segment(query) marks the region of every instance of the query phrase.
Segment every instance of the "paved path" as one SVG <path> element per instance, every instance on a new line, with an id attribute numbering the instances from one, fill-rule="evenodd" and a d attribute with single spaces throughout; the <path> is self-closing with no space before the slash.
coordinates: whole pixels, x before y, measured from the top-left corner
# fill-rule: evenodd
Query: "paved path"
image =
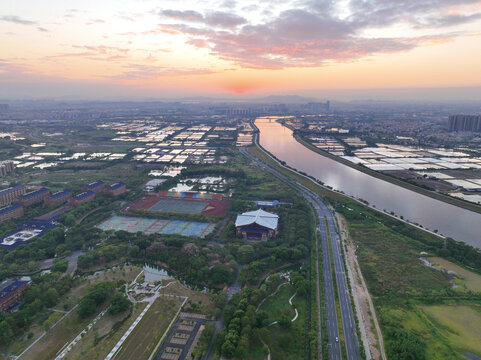
<path id="1" fill-rule="evenodd" d="M 71 341 L 55 359 L 56 360 L 60 360 L 64 358 L 67 354 L 83 337 L 105 314 L 107 312 L 108 308 L 107 308 L 97 315 L 98 316 L 88 324 L 87 328 L 82 330 L 73 341 Z"/>
<path id="2" fill-rule="evenodd" d="M 131 325 L 128 329 L 119 340 L 106 357 L 105 360 L 109 360 L 113 358 L 121 347 L 126 339 L 142 319 L 147 311 L 149 310 L 153 303 L 154 302 L 150 302 L 139 315 L 136 319 Z"/>
<path id="3" fill-rule="evenodd" d="M 19 356 L 13 356 L 15 355 L 9 356 L 16 359 L 17 359 L 21 357 L 24 354 L 39 341 L 48 333 L 44 332 L 43 332 L 41 336 L 38 338 L 18 355 Z M 77 304 L 74 306 L 67 312 L 56 322 L 50 327 L 53 328 L 59 323 L 75 309 L 77 308 L 78 304 Z"/>
<path id="4" fill-rule="evenodd" d="M 284 282 L 284 283 L 279 284 L 275 291 L 269 295 L 264 298 L 258 305 L 255 311 L 256 312 L 258 312 L 260 308 L 267 299 L 275 295 L 280 289 L 282 285 L 288 284 L 288 282 Z"/>
<path id="5" fill-rule="evenodd" d="M 290 321 L 293 322 L 298 318 L 298 312 L 297 308 L 294 308 L 295 312 L 295 315 L 294 318 Z M 295 292 L 289 300 L 289 304 L 292 306 L 293 306 L 292 301 L 292 299 L 296 296 L 297 292 Z"/>
<path id="6" fill-rule="evenodd" d="M 224 327 L 223 316 L 223 312 L 228 302 L 232 297 L 235 293 L 239 292 L 242 288 L 241 283 L 240 285 L 239 279 L 240 273 L 243 267 L 242 265 L 239 265 L 237 271 L 236 278 L 234 282 L 228 290 L 228 297 L 225 303 L 223 308 L 222 313 L 217 321 L 215 322 L 213 335 L 212 336 L 205 356 L 204 357 L 205 360 L 212 360 L 215 352 L 213 344 L 214 339 L 216 334 L 221 331 Z"/>

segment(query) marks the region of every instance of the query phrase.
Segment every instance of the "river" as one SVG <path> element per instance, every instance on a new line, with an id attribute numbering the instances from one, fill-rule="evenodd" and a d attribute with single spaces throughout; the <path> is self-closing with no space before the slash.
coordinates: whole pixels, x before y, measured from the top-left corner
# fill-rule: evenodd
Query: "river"
<path id="1" fill-rule="evenodd" d="M 481 214 L 470 211 L 426 196 L 374 177 L 317 153 L 307 148 L 296 141 L 291 130 L 273 120 L 258 119 L 254 122 L 260 132 L 260 145 L 279 159 L 286 162 L 289 166 L 306 173 L 321 181 L 326 185 L 352 196 L 366 200 L 378 209 L 392 211 L 410 221 L 421 225 L 431 230 L 437 229 L 439 233 L 481 249 Z"/>

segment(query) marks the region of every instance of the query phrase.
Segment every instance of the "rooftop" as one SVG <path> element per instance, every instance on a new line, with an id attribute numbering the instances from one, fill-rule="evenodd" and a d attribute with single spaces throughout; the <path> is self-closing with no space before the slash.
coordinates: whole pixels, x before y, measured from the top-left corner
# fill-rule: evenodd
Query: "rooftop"
<path id="1" fill-rule="evenodd" d="M 19 229 L 33 229 L 46 230 L 50 230 L 55 228 L 58 226 L 54 222 L 46 220 L 31 220 L 26 222 L 25 222 L 18 226 Z"/>
<path id="2" fill-rule="evenodd" d="M 279 216 L 265 211 L 261 209 L 254 211 L 246 212 L 237 216 L 235 224 L 236 227 L 250 225 L 255 224 L 274 230 L 277 228 Z"/>
<path id="3" fill-rule="evenodd" d="M 73 197 L 76 200 L 81 200 L 88 197 L 92 195 L 94 195 L 94 193 L 93 192 L 89 190 L 89 191 L 84 192 L 77 195 Z"/>
<path id="4" fill-rule="evenodd" d="M 116 182 L 118 183 L 115 183 L 109 186 L 110 189 L 113 190 L 114 190 L 123 186 L 125 186 L 125 183 L 121 182 Z"/>
<path id="5" fill-rule="evenodd" d="M 21 195 L 20 196 L 21 199 L 27 199 L 34 196 L 39 195 L 44 193 L 49 192 L 49 189 L 44 187 L 42 188 L 41 188 L 32 192 Z"/>
<path id="6" fill-rule="evenodd" d="M 87 185 L 86 187 L 89 188 L 95 188 L 99 186 L 104 185 L 104 182 L 100 180 L 95 182 L 94 182 Z"/>
<path id="7" fill-rule="evenodd" d="M 22 207 L 22 205 L 17 203 L 15 203 L 11 205 L 0 209 L 0 215 L 3 214 L 8 213 Z"/>
<path id="8" fill-rule="evenodd" d="M 63 190 L 50 195 L 51 198 L 56 198 L 61 197 L 72 192 L 72 191 L 68 189 L 65 189 Z"/>
<path id="9" fill-rule="evenodd" d="M 9 295 L 13 293 L 23 286 L 28 284 L 28 281 L 26 281 L 15 279 L 8 279 L 6 280 L 0 284 L 0 301 L 7 297 Z"/>

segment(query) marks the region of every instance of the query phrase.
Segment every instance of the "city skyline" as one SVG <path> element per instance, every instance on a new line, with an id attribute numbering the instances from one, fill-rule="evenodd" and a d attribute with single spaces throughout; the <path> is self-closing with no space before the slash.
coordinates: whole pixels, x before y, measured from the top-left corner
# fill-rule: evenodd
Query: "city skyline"
<path id="1" fill-rule="evenodd" d="M 472 91 L 481 87 L 481 51 L 479 47 L 481 18 L 481 3 L 477 1 L 461 1 L 441 0 L 419 3 L 415 1 L 391 2 L 368 1 L 364 2 L 290 1 L 257 3 L 253 1 L 143 1 L 137 0 L 93 2 L 53 1 L 34 2 L 22 1 L 4 1 L 0 6 L 0 40 L 4 45 L 0 60 L 1 97 L 67 97 L 107 99 L 124 98 L 163 98 L 201 95 L 234 98 L 238 96 L 262 96 L 270 94 L 300 94 L 306 96 L 325 96 L 330 91 L 342 98 L 359 98 L 359 92 L 364 88 L 370 98 L 398 97 L 406 89 L 433 89 L 426 96 L 454 99 L 480 99 Z"/>

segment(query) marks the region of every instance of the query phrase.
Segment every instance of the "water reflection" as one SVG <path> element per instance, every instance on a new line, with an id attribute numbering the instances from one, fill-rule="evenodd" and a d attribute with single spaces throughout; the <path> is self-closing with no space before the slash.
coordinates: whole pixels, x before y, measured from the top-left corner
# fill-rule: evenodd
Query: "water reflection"
<path id="1" fill-rule="evenodd" d="M 378 208 L 394 212 L 431 230 L 437 229 L 442 234 L 481 248 L 481 215 L 428 197 L 371 176 L 321 155 L 305 147 L 296 141 L 292 135 L 292 131 L 278 123 L 264 119 L 258 118 L 255 123 L 260 131 L 260 144 L 267 150 L 292 167 L 311 175 L 337 190 L 341 190 L 350 195 L 367 200 Z"/>

